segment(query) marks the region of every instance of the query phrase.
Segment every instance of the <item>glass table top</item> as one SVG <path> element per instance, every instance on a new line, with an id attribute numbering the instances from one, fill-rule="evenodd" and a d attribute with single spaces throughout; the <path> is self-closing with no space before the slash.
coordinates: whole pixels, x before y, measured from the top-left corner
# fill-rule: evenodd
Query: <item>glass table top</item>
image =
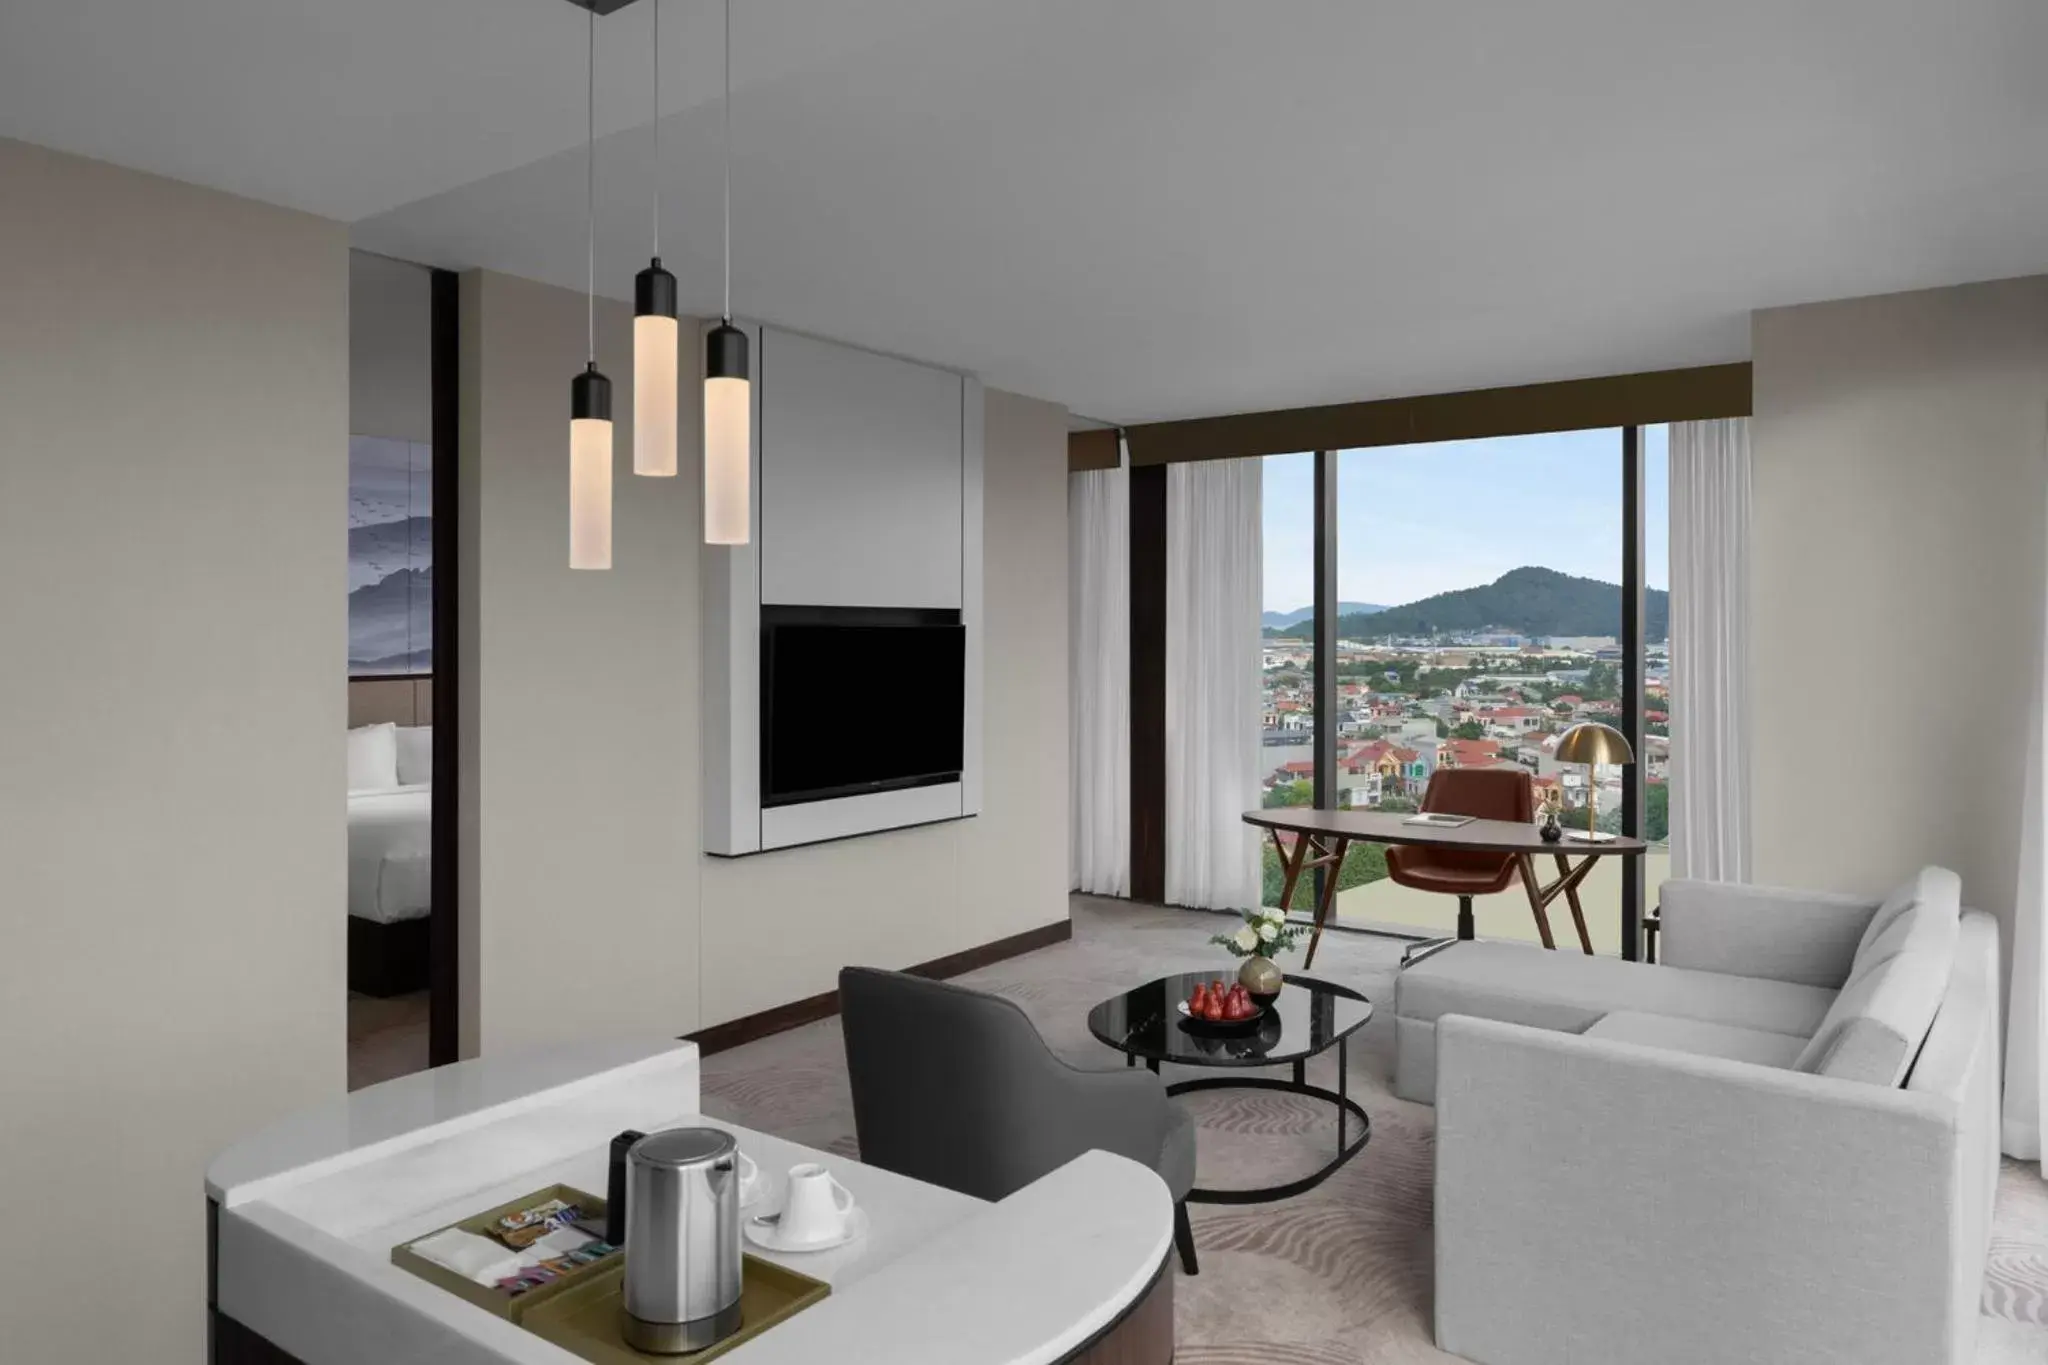
<path id="1" fill-rule="evenodd" d="M 1374 1014 L 1371 1002 L 1352 989 L 1309 977 L 1286 975 L 1286 985 L 1273 1002 L 1273 1010 L 1254 1033 L 1231 1036 L 1209 1036 L 1182 1029 L 1178 1004 L 1188 998 L 1197 982 L 1221 979 L 1234 984 L 1235 970 L 1171 975 L 1105 1001 L 1090 1009 L 1087 1024 L 1096 1038 L 1111 1047 L 1146 1060 L 1193 1066 L 1269 1066 L 1312 1057 L 1363 1026 Z"/>

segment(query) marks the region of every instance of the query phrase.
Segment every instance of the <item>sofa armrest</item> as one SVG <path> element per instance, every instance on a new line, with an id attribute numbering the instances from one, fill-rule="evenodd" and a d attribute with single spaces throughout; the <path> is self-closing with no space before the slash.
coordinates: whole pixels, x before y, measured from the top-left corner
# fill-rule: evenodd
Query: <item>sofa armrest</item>
<path id="1" fill-rule="evenodd" d="M 1440 1349 L 1495 1365 L 1634 1360 L 1840 1360 L 1885 1365 L 1965 1360 L 1975 1316 L 1961 1322 L 1950 1271 L 1958 1247 L 1956 1107 L 1938 1097 L 1462 1016 L 1439 1019 L 1435 1194 L 1436 1340 Z"/>
<path id="2" fill-rule="evenodd" d="M 1665 965 L 1838 989 L 1846 980 L 1859 939 L 1877 908 L 1878 901 L 1832 894 L 1683 879 L 1664 882 L 1660 894 L 1660 961 Z"/>

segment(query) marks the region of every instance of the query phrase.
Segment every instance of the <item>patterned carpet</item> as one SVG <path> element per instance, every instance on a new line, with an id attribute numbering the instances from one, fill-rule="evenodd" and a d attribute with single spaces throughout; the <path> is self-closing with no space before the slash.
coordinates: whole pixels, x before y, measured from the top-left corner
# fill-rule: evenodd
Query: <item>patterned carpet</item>
<path id="1" fill-rule="evenodd" d="M 1392 1097 L 1390 1009 L 1353 1040 L 1350 1090 L 1373 1116 L 1373 1140 L 1357 1158 L 1316 1190 L 1286 1202 L 1242 1207 L 1192 1206 L 1202 1274 L 1176 1286 L 1179 1365 L 1426 1365 L 1459 1360 L 1436 1349 L 1430 1336 L 1432 1109 Z M 1175 971 L 1220 969 L 1226 964 L 1205 940 L 1220 924 L 1216 917 L 1075 896 L 1073 941 L 973 973 L 961 981 L 1017 999 L 1058 1053 L 1084 1066 L 1107 1067 L 1121 1060 L 1086 1031 L 1087 1007 L 1136 983 Z M 856 1149 L 839 1025 L 830 1019 L 706 1059 L 703 1085 L 706 1112 L 851 1156 Z M 1319 1166 L 1336 1142 L 1329 1106 L 1274 1092 L 1216 1092 L 1185 1097 L 1200 1121 L 1199 1180 L 1209 1186 L 1273 1184 Z M 2048 1361 L 2048 1190 L 2033 1168 L 2009 1163 L 2002 1177 L 1979 1365 Z M 1400 943 L 1361 935 L 1326 934 L 1315 971 L 1378 1000 L 1389 1000 Z M 1335 1086 L 1332 1056 L 1310 1066 L 1310 1080 Z"/>

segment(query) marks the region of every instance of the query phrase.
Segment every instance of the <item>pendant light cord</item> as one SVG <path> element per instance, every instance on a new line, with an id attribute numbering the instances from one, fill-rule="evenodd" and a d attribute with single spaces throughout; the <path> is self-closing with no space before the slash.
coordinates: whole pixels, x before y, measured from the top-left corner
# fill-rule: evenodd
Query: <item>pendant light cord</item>
<path id="1" fill-rule="evenodd" d="M 594 148 L 595 66 L 594 53 L 596 12 L 593 8 L 589 11 L 588 30 L 587 85 L 587 145 L 586 168 L 587 214 L 587 325 L 588 361 L 595 366 L 594 294 L 595 268 L 595 203 Z"/>
<path id="2" fill-rule="evenodd" d="M 653 0 L 654 94 L 653 148 L 654 154 L 654 172 L 652 178 L 654 189 L 653 218 L 653 255 L 657 260 L 660 255 L 661 180 L 660 176 L 661 160 L 660 152 L 661 86 L 660 0 Z"/>
<path id="3" fill-rule="evenodd" d="M 730 297 L 731 271 L 731 122 L 730 118 L 731 60 L 731 0 L 725 0 L 724 39 L 724 92 L 722 101 L 724 180 L 723 321 L 730 325 L 731 317 Z"/>

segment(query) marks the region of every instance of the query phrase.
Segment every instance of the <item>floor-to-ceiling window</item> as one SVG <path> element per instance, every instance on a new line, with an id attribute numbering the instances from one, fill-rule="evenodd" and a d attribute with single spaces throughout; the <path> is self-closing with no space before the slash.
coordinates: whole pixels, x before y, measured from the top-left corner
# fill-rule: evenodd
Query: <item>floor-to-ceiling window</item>
<path id="1" fill-rule="evenodd" d="M 1315 732 L 1317 719 L 1312 682 L 1315 662 L 1314 605 L 1314 454 L 1271 455 L 1261 461 L 1263 586 L 1260 710 L 1257 733 L 1261 804 L 1267 807 L 1306 807 L 1315 805 Z M 1280 861 L 1269 839 L 1262 846 L 1264 904 L 1277 904 L 1282 884 Z M 1309 896 L 1297 892 L 1296 905 L 1306 907 Z"/>
<path id="2" fill-rule="evenodd" d="M 1621 724 L 1623 649 L 1623 432 L 1607 429 L 1342 451 L 1338 460 L 1336 788 L 1345 806 L 1412 811 L 1438 768 L 1516 768 L 1529 773 L 1539 805 L 1552 803 L 1565 821 L 1619 822 L 1623 808 L 1620 769 L 1587 772 L 1556 760 L 1557 736 L 1578 720 Z M 1338 916 L 1346 922 L 1425 932 L 1448 932 L 1456 922 L 1453 898 L 1396 885 L 1377 849 L 1355 851 L 1339 883 Z M 1581 893 L 1597 949 L 1619 949 L 1622 864 L 1606 859 Z M 1519 884 L 1474 905 L 1481 935 L 1535 940 L 1539 934 Z"/>
<path id="3" fill-rule="evenodd" d="M 1669 777 L 1671 760 L 1669 619 L 1670 536 L 1668 426 L 1660 425 L 1640 427 L 1644 467 L 1643 500 L 1645 596 L 1645 648 L 1642 773 L 1645 784 L 1644 816 L 1641 835 L 1652 847 L 1644 862 L 1646 908 L 1658 905 L 1658 890 L 1669 875 Z"/>

